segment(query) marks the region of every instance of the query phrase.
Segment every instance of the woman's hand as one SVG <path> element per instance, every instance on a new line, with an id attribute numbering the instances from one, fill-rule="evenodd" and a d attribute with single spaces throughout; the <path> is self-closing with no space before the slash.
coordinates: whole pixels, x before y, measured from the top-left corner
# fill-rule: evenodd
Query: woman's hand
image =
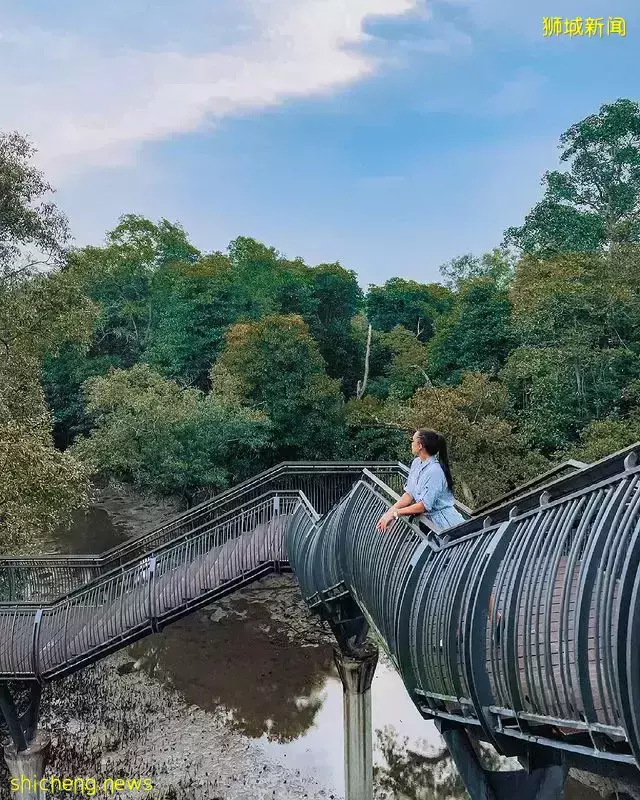
<path id="1" fill-rule="evenodd" d="M 381 532 L 385 532 L 393 519 L 393 513 L 390 509 L 380 518 L 376 526 L 377 530 Z"/>

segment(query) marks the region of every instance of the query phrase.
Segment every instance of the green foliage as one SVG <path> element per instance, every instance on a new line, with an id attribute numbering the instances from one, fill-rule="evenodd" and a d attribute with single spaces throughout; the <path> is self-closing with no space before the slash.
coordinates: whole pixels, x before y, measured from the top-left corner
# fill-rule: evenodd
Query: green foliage
<path id="1" fill-rule="evenodd" d="M 107 376 L 92 378 L 85 384 L 87 408 L 95 424 L 89 436 L 78 439 L 70 449 L 83 463 L 90 464 L 100 476 L 125 481 L 141 489 L 163 494 L 177 493 L 190 500 L 202 486 L 216 491 L 253 472 L 252 463 L 267 441 L 269 424 L 264 414 L 243 407 L 239 402 L 213 394 L 207 395 L 196 389 L 183 389 L 175 382 L 164 378 L 147 365 L 139 364 L 127 370 L 113 369 Z"/>
<path id="2" fill-rule="evenodd" d="M 51 410 L 53 421 L 53 435 L 56 446 L 63 450 L 70 445 L 77 435 L 89 433 L 90 423 L 86 413 L 82 385 L 88 378 L 107 373 L 111 365 L 109 357 L 88 357 L 85 346 L 69 341 L 62 345 L 55 354 L 50 353 L 45 355 L 42 362 L 42 377 L 47 407 Z"/>
<path id="3" fill-rule="evenodd" d="M 363 307 L 363 294 L 357 282 L 356 273 L 337 264 L 320 264 L 311 270 L 313 285 L 313 294 L 316 304 L 314 316 L 309 318 L 303 315 L 310 327 L 311 332 L 318 343 L 319 350 L 325 361 L 328 375 L 333 378 L 341 378 L 344 393 L 348 396 L 354 394 L 364 359 L 364 341 L 353 332 L 352 320 Z"/>
<path id="4" fill-rule="evenodd" d="M 113 366 L 130 367 L 140 360 L 150 340 L 155 310 L 152 295 L 152 284 L 157 271 L 176 263 L 191 264 L 198 258 L 199 252 L 188 243 L 183 229 L 162 219 L 157 225 L 142 217 L 134 215 L 124 215 L 115 229 L 107 234 L 107 245 L 101 248 L 89 247 L 71 253 L 69 269 L 83 282 L 87 293 L 101 309 L 92 344 L 91 356 L 107 357 Z"/>
<path id="5" fill-rule="evenodd" d="M 548 453 L 565 448 L 578 437 L 580 430 L 592 419 L 607 413 L 616 403 L 624 386 L 640 373 L 640 364 L 636 355 L 622 348 L 598 350 L 583 346 L 538 348 L 523 346 L 512 352 L 500 377 L 518 403 L 518 421 L 522 436 L 529 445 L 537 447 Z"/>
<path id="6" fill-rule="evenodd" d="M 526 217 L 522 227 L 508 229 L 504 240 L 524 252 L 545 256 L 566 252 L 593 252 L 613 243 L 640 242 L 640 107 L 637 102 L 621 99 L 614 103 L 603 105 L 598 112 L 571 126 L 560 138 L 561 161 L 567 163 L 568 171 L 549 171 L 544 175 L 545 195 Z"/>
<path id="7" fill-rule="evenodd" d="M 465 372 L 480 372 L 496 374 L 506 359 L 513 342 L 511 326 L 511 306 L 507 291 L 499 287 L 492 277 L 467 278 L 461 285 L 456 295 L 453 308 L 449 314 L 442 315 L 437 322 L 434 336 L 428 346 L 428 360 L 431 377 L 435 380 L 454 384 L 460 381 Z"/>
<path id="8" fill-rule="evenodd" d="M 207 388 L 209 369 L 222 350 L 226 328 L 246 312 L 248 290 L 234 278 L 232 266 L 228 258 L 220 254 L 213 254 L 194 264 L 171 264 L 157 271 L 152 283 L 151 300 L 155 311 L 155 322 L 144 356 L 145 360 L 166 376 L 203 389 Z"/>
<path id="9" fill-rule="evenodd" d="M 459 289 L 466 281 L 483 278 L 489 279 L 502 289 L 506 288 L 512 277 L 514 266 L 507 253 L 499 248 L 496 248 L 490 252 L 484 254 L 479 258 L 469 254 L 454 258 L 440 267 L 440 273 L 445 279 L 445 285 L 454 290 Z"/>
<path id="10" fill-rule="evenodd" d="M 348 450 L 344 456 L 360 460 L 378 460 L 407 461 L 407 432 L 400 423 L 392 421 L 394 415 L 388 413 L 386 403 L 381 399 L 366 395 L 360 399 L 349 400 L 344 407 L 348 429 Z"/>
<path id="11" fill-rule="evenodd" d="M 68 235 L 65 219 L 45 197 L 50 189 L 41 174 L 29 162 L 35 151 L 22 136 L 0 134 L 0 473 L 0 548 L 11 551 L 37 549 L 39 539 L 87 500 L 87 474 L 73 458 L 53 449 L 51 419 L 45 407 L 39 376 L 41 359 L 49 353 L 55 353 L 69 338 L 86 343 L 94 316 L 94 309 L 71 274 L 60 270 Z M 49 267 L 49 273 L 41 274 L 42 267 Z"/>
<path id="12" fill-rule="evenodd" d="M 265 410 L 272 423 L 272 441 L 276 460 L 330 458 L 339 452 L 344 433 L 344 424 L 342 402 L 337 382 L 327 377 L 323 360 L 305 322 L 298 316 L 272 316 L 255 323 L 235 324 L 227 333 L 225 348 L 212 370 L 211 381 L 215 393 L 243 399 L 253 407 Z"/>
<path id="13" fill-rule="evenodd" d="M 408 400 L 419 387 L 429 384 L 430 379 L 426 371 L 428 367 L 428 348 L 415 335 L 400 325 L 386 333 L 375 331 L 372 340 L 372 361 L 367 393 L 380 398 L 394 397 L 401 400 Z"/>
<path id="14" fill-rule="evenodd" d="M 595 420 L 589 423 L 581 433 L 579 444 L 569 450 L 568 455 L 574 458 L 589 462 L 596 461 L 610 454 L 624 449 L 640 440 L 640 415 L 636 414 L 626 419 L 611 419 Z"/>
<path id="15" fill-rule="evenodd" d="M 591 420 L 602 418 L 615 408 L 625 387 L 640 374 L 640 270 L 640 248 L 633 246 L 615 246 L 605 254 L 566 254 L 549 259 L 527 256 L 518 264 L 511 293 L 514 307 L 514 321 L 521 344 L 512 351 L 501 374 L 513 397 L 522 434 L 527 442 L 548 452 L 567 448 Z"/>
<path id="16" fill-rule="evenodd" d="M 398 278 L 390 278 L 382 287 L 370 286 L 366 299 L 366 312 L 369 320 L 375 329 L 382 331 L 390 331 L 399 324 L 415 334 L 421 341 L 426 342 L 432 335 L 434 322 L 438 315 L 448 310 L 452 302 L 451 292 L 443 286 L 436 284 L 421 284 L 415 281 Z"/>
<path id="17" fill-rule="evenodd" d="M 410 406 L 396 411 L 396 416 L 402 416 L 410 428 L 430 428 L 440 431 L 447 438 L 454 477 L 459 483 L 463 501 L 472 506 L 479 505 L 506 492 L 548 468 L 548 461 L 537 452 L 526 447 L 508 420 L 510 403 L 506 389 L 498 382 L 478 373 L 467 373 L 459 387 L 421 388 L 413 398 Z"/>

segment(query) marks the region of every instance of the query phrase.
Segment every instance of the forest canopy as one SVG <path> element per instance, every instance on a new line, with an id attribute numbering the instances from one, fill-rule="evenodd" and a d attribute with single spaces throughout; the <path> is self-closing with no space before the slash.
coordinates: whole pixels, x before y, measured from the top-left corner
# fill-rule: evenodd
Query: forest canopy
<path id="1" fill-rule="evenodd" d="M 248 236 L 237 237 L 224 250 L 199 251 L 179 222 L 124 214 L 101 246 L 73 248 L 67 222 L 51 200 L 51 186 L 33 165 L 34 147 L 17 132 L 0 135 L 0 541 L 4 551 L 28 546 L 31 531 L 54 527 L 87 498 L 90 480 L 118 479 L 142 491 L 180 495 L 189 503 L 285 459 L 409 459 L 408 433 L 417 426 L 437 428 L 449 438 L 453 469 L 461 498 L 471 506 L 486 502 L 570 455 L 591 461 L 640 439 L 640 107 L 622 98 L 571 126 L 560 138 L 560 169 L 544 173 L 542 198 L 490 253 L 462 254 L 441 267 L 441 283 L 394 277 L 363 290 L 354 271 L 338 263 L 306 264 Z"/>

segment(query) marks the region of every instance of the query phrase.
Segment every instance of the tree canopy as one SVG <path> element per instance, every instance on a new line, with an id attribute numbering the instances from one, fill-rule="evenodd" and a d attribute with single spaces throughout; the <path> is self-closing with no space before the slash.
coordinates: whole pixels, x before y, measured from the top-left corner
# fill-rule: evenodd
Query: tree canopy
<path id="1" fill-rule="evenodd" d="M 353 270 L 338 262 L 313 265 L 248 236 L 238 236 L 225 247 L 201 251 L 178 222 L 125 213 L 101 245 L 72 249 L 66 220 L 52 202 L 50 186 L 33 164 L 33 147 L 18 133 L 0 135 L 0 465 L 0 544 L 3 548 L 36 546 L 32 531 L 45 532 L 86 500 L 91 472 L 158 493 L 178 493 L 188 502 L 284 459 L 409 459 L 409 433 L 416 426 L 435 427 L 449 438 L 457 490 L 469 505 L 490 500 L 570 454 L 590 461 L 640 439 L 640 107 L 635 101 L 620 99 L 569 127 L 560 140 L 560 168 L 544 173 L 542 197 L 521 222 L 506 231 L 503 245 L 481 254 L 463 253 L 441 266 L 443 284 L 394 276 L 363 291 Z"/>

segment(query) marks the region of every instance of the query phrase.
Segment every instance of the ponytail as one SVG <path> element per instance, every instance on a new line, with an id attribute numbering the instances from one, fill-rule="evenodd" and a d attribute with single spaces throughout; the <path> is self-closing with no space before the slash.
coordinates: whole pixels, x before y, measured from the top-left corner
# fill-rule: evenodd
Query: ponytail
<path id="1" fill-rule="evenodd" d="M 454 483 L 449 463 L 447 447 L 445 438 L 439 433 L 439 439 L 440 439 L 438 452 L 439 460 L 445 476 L 449 490 L 453 492 Z"/>
<path id="2" fill-rule="evenodd" d="M 417 432 L 420 443 L 429 454 L 433 456 L 437 455 L 440 464 L 446 479 L 449 490 L 453 492 L 454 483 L 449 463 L 447 447 L 445 437 L 441 434 L 432 430 L 419 429 Z"/>

